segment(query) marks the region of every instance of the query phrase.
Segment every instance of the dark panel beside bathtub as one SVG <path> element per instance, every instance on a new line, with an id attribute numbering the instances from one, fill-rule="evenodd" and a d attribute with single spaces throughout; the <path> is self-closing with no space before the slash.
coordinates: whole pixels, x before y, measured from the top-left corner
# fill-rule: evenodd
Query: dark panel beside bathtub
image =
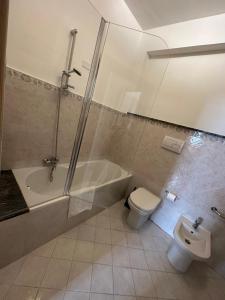
<path id="1" fill-rule="evenodd" d="M 6 170 L 8 171 L 2 171 L 0 174 L 0 221 L 11 218 L 29 211 L 29 209 L 22 194 L 14 176 L 12 171 L 10 170 Z"/>

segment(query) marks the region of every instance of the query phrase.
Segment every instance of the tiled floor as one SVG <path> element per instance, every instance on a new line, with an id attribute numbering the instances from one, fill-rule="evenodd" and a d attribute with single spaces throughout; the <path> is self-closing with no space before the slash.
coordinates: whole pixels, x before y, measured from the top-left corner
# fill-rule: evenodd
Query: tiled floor
<path id="1" fill-rule="evenodd" d="M 195 263 L 187 274 L 179 274 L 172 268 L 167 259 L 166 252 L 171 239 L 153 223 L 149 222 L 138 232 L 130 229 L 126 223 L 127 208 L 126 210 L 120 202 L 93 217 L 86 222 L 53 240 L 21 259 L 0 270 L 0 299 L 11 300 L 90 300 L 131 300 L 164 299 L 195 300 L 225 300 L 225 281 L 204 263 Z"/>

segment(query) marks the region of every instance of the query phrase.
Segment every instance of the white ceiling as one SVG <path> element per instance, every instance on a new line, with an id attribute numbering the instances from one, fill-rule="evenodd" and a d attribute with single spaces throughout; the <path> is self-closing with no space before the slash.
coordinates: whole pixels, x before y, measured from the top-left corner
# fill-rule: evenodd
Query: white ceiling
<path id="1" fill-rule="evenodd" d="M 125 0 L 126 3 L 143 30 L 146 30 L 151 28 L 163 26 L 199 18 L 220 14 L 225 13 L 225 0 Z"/>

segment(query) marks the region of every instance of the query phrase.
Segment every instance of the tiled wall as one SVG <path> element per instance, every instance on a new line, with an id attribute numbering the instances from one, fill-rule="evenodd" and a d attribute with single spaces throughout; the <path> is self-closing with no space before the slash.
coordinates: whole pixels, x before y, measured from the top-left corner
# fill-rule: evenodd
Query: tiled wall
<path id="1" fill-rule="evenodd" d="M 225 276 L 225 221 L 220 218 L 210 211 L 210 207 L 215 206 L 219 209 L 225 209 L 225 139 L 207 134 L 192 131 L 157 121 L 146 121 L 142 119 L 124 116 L 120 115 L 118 118 L 119 128 L 112 133 L 110 152 L 110 159 L 127 168 L 131 169 L 134 173 L 133 181 L 130 186 L 130 190 L 135 186 L 145 186 L 158 195 L 161 195 L 163 200 L 159 208 L 152 217 L 155 223 L 167 232 L 172 235 L 174 227 L 180 215 L 185 214 L 194 219 L 201 215 L 204 219 L 203 225 L 212 232 L 212 257 L 210 264 Z M 162 148 L 161 143 L 165 135 L 167 135 L 185 140 L 185 145 L 181 154 L 179 155 Z M 174 203 L 164 199 L 164 195 L 165 189 L 174 192 L 178 197 L 177 201 Z"/>
<path id="2" fill-rule="evenodd" d="M 57 111 L 57 103 L 59 95 L 59 89 L 52 85 L 7 67 L 6 82 L 6 88 L 4 104 L 3 137 L 2 169 L 8 169 L 41 165 L 43 158 L 50 156 L 54 153 L 55 138 Z M 61 100 L 59 130 L 58 139 L 58 156 L 61 162 L 69 161 L 79 118 L 82 102 L 82 96 L 70 93 L 68 95 L 64 95 Z M 107 126 L 100 126 L 109 115 L 101 116 L 101 123 L 97 123 L 98 119 L 95 105 L 92 105 L 89 120 L 87 126 L 88 127 L 87 134 L 84 139 L 84 144 L 82 148 L 81 156 L 84 160 L 92 149 L 92 155 L 101 156 L 102 151 L 104 151 L 105 145 L 98 146 L 98 152 L 91 147 L 94 136 L 94 132 L 97 126 L 102 128 L 101 133 L 104 136 L 107 131 Z"/>
<path id="3" fill-rule="evenodd" d="M 132 171 L 134 174 L 130 189 L 134 186 L 144 186 L 163 198 L 165 189 L 167 189 L 177 194 L 178 200 L 174 203 L 163 200 L 160 207 L 152 217 L 155 223 L 171 234 L 180 214 L 185 214 L 194 219 L 201 215 L 204 219 L 203 225 L 212 232 L 212 257 L 210 264 L 225 275 L 225 222 L 210 211 L 210 206 L 215 206 L 219 209 L 225 209 L 225 139 L 211 135 L 193 131 L 156 121 L 149 121 L 139 118 L 125 115 L 94 102 L 91 107 L 80 155 L 81 160 L 100 158 L 107 158 Z M 8 68 L 7 75 L 4 121 L 3 166 L 7 168 L 36 165 L 41 164 L 41 158 L 52 154 L 56 117 L 56 108 L 58 93 L 58 88 Z M 59 136 L 59 158 L 64 161 L 69 159 L 80 112 L 82 100 L 80 96 L 70 94 L 63 97 L 61 104 Z M 186 140 L 185 145 L 180 155 L 161 148 L 161 142 L 165 135 Z"/>
<path id="4" fill-rule="evenodd" d="M 4 169 L 23 166 L 28 166 L 27 161 L 31 165 L 35 164 L 52 151 L 53 137 L 54 129 L 56 118 L 56 104 L 57 90 L 52 86 L 34 78 L 7 68 L 6 85 L 5 92 L 3 126 L 3 147 L 2 168 Z"/>

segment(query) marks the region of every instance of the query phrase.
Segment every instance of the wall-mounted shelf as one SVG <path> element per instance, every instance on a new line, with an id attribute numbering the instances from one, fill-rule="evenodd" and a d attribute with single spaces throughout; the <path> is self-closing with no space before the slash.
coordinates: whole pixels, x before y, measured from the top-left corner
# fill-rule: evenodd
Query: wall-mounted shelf
<path id="1" fill-rule="evenodd" d="M 189 56 L 200 55 L 207 55 L 214 54 L 225 53 L 225 43 L 220 43 L 216 44 L 201 45 L 185 47 L 167 49 L 148 51 L 147 53 L 150 59 L 170 58 L 179 57 Z"/>

